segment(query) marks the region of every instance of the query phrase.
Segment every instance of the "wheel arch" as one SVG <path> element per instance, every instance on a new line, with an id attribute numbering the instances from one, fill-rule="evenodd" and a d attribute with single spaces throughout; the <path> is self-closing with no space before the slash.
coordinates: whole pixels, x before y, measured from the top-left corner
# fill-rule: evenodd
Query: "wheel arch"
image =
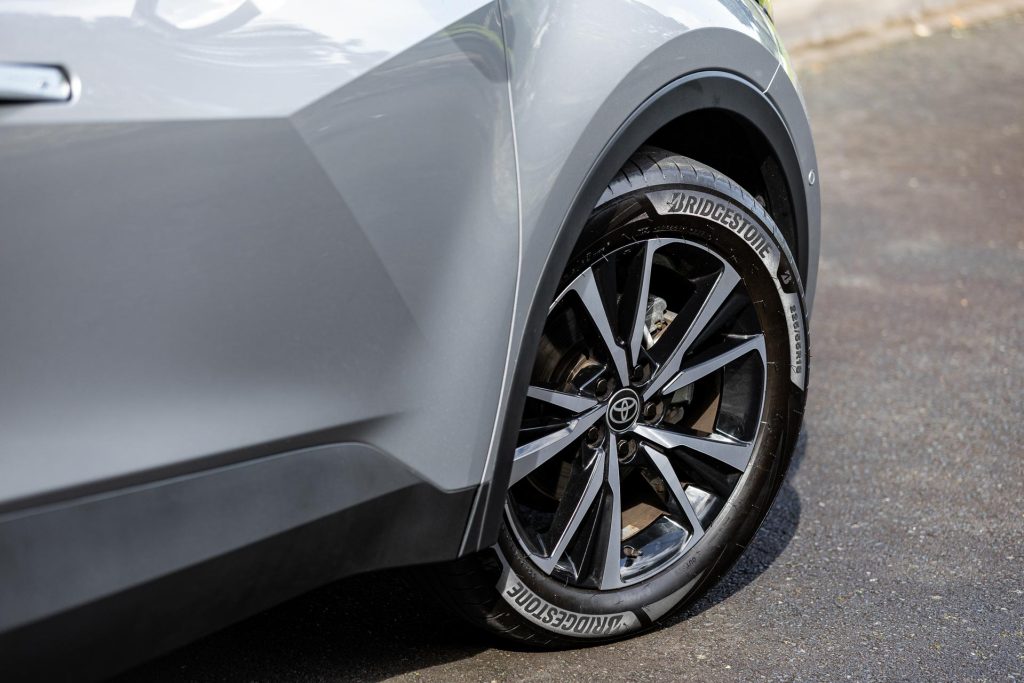
<path id="1" fill-rule="evenodd" d="M 525 393 L 549 304 L 556 293 L 557 283 L 589 216 L 606 186 L 637 149 L 652 142 L 713 166 L 715 159 L 706 159 L 693 152 L 690 128 L 694 122 L 706 117 L 719 121 L 718 138 L 740 131 L 760 146 L 752 158 L 762 154 L 759 164 L 769 159 L 779 171 L 769 201 L 790 204 L 792 248 L 804 281 L 814 282 L 817 240 L 812 240 L 813 218 L 803 175 L 800 153 L 784 117 L 766 93 L 747 79 L 723 70 L 702 70 L 685 75 L 667 84 L 638 106 L 613 134 L 590 167 L 557 231 L 540 278 L 527 305 L 528 311 L 510 369 L 507 410 L 500 416 L 499 439 L 489 476 L 482 483 L 469 518 L 460 554 L 467 554 L 494 545 L 498 536 Z M 760 166 L 756 174 L 766 181 Z"/>

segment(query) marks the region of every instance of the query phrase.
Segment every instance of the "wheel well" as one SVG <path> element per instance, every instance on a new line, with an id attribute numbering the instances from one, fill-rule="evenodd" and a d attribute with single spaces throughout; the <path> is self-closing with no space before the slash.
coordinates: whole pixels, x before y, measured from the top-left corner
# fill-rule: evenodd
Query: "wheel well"
<path id="1" fill-rule="evenodd" d="M 492 480 L 481 485 L 460 552 L 464 554 L 493 545 L 498 537 L 523 405 L 529 381 L 544 322 L 563 270 L 593 209 L 610 181 L 635 151 L 645 144 L 657 145 L 675 153 L 688 155 L 730 176 L 755 195 L 764 198 L 769 211 L 790 246 L 805 282 L 809 271 L 809 216 L 799 160 L 786 124 L 761 89 L 742 78 L 725 72 L 707 71 L 687 75 L 671 83 L 640 105 L 612 138 L 580 184 L 575 198 L 562 221 L 548 255 L 547 263 L 561 266 L 545 268 L 527 305 L 528 313 L 509 394 L 513 398 L 501 427 L 501 440 L 495 459 Z"/>
<path id="2" fill-rule="evenodd" d="M 645 143 L 697 160 L 732 178 L 762 203 L 775 222 L 799 263 L 800 257 L 792 199 L 789 188 L 778 159 L 765 137 L 752 122 L 730 111 L 719 109 L 701 109 L 676 118 L 654 133 Z"/>

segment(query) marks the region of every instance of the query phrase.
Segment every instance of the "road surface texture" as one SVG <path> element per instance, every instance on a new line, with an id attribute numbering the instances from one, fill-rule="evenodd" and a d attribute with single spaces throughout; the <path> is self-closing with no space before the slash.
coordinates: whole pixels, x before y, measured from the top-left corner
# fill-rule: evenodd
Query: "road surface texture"
<path id="1" fill-rule="evenodd" d="M 1024 681 L 1024 113 L 1024 15 L 823 63 L 802 76 L 816 130 L 824 195 L 824 229 L 819 292 L 812 325 L 812 389 L 804 437 L 788 482 L 756 540 L 726 580 L 685 614 L 671 619 L 666 628 L 627 642 L 566 652 L 530 652 L 503 646 L 448 617 L 401 572 L 354 578 L 285 604 L 127 674 L 127 680 L 229 680 L 588 681 L 592 680 L 809 681 Z"/>
<path id="2" fill-rule="evenodd" d="M 876 44 L 880 33 L 887 33 L 886 29 L 905 35 L 930 31 L 932 26 L 956 26 L 977 16 L 1000 15 L 1024 6 L 1021 0 L 859 0 L 855 2 L 839 0 L 774 0 L 774 14 L 780 33 L 790 50 L 799 51 L 811 45 L 849 40 L 855 37 L 875 38 Z M 903 27 L 909 28 L 911 32 L 897 30 Z"/>

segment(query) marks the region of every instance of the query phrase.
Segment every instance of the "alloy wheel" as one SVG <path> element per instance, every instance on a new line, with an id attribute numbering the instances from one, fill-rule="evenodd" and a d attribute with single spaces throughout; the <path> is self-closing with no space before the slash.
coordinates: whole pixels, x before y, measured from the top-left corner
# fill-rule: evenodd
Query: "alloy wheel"
<path id="1" fill-rule="evenodd" d="M 609 591 L 639 582 L 671 566 L 696 546 L 718 516 L 749 465 L 761 428 L 768 369 L 766 346 L 754 302 L 730 261 L 703 244 L 680 238 L 656 237 L 617 246 L 579 266 L 551 305 L 533 372 L 514 461 L 506 514 L 518 546 L 541 572 L 571 586 Z"/>

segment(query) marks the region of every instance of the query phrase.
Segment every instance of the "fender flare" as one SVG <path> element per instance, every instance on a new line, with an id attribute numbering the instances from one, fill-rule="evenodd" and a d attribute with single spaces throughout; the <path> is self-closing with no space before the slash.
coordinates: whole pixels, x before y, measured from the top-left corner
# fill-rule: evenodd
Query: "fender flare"
<path id="1" fill-rule="evenodd" d="M 496 544 L 503 513 L 505 495 L 511 473 L 517 435 L 533 360 L 536 354 L 550 302 L 555 295 L 558 282 L 587 220 L 605 188 L 634 152 L 659 129 L 681 116 L 701 110 L 722 110 L 747 119 L 761 132 L 780 164 L 793 203 L 797 244 L 793 245 L 802 279 L 807 279 L 809 225 L 808 200 L 796 146 L 783 116 L 763 91 L 742 77 L 723 71 L 700 71 L 683 76 L 663 87 L 638 107 L 619 127 L 597 157 L 578 189 L 550 250 L 523 328 L 510 383 L 508 408 L 500 427 L 500 438 L 491 478 L 480 487 L 468 521 L 460 556 L 483 549 Z"/>

